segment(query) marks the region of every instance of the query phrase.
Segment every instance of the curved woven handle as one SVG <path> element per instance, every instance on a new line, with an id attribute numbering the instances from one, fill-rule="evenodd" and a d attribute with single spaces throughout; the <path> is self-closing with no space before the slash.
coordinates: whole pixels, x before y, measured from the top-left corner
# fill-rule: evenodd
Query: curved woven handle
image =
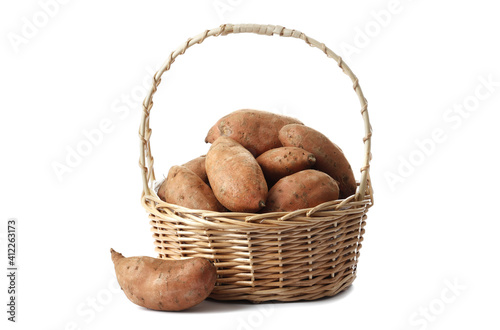
<path id="1" fill-rule="evenodd" d="M 176 50 L 172 52 L 166 61 L 158 71 L 153 78 L 153 83 L 151 88 L 143 103 L 143 113 L 139 131 L 140 139 L 140 156 L 139 165 L 142 169 L 143 187 L 143 195 L 151 195 L 149 183 L 155 180 L 153 165 L 154 165 L 154 160 L 151 154 L 150 142 L 151 131 L 149 124 L 149 117 L 153 102 L 152 98 L 158 87 L 161 81 L 161 77 L 164 72 L 170 69 L 171 65 L 179 55 L 184 54 L 187 49 L 196 44 L 201 44 L 207 37 L 241 33 L 252 33 L 269 36 L 274 35 L 278 35 L 282 37 L 290 37 L 301 39 L 311 46 L 319 49 L 329 57 L 335 60 L 346 75 L 350 77 L 353 83 L 354 90 L 358 96 L 361 106 L 361 113 L 364 121 L 365 135 L 363 139 L 365 148 L 363 165 L 361 168 L 361 177 L 360 184 L 355 195 L 355 200 L 363 200 L 367 186 L 367 182 L 369 175 L 369 163 L 371 159 L 371 140 L 372 132 L 367 109 L 367 102 L 363 94 L 357 78 L 341 58 L 322 43 L 308 37 L 303 33 L 299 31 L 273 25 L 243 24 L 224 24 L 217 28 L 206 31 L 194 37 L 189 39 Z"/>

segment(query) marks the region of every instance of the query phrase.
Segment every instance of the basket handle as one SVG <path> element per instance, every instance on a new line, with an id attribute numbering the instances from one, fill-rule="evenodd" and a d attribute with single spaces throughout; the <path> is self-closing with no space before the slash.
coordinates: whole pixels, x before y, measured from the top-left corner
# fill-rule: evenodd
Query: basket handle
<path id="1" fill-rule="evenodd" d="M 208 30 L 200 34 L 189 39 L 173 52 L 153 77 L 153 84 L 143 103 L 143 112 L 139 131 L 140 139 L 140 156 L 139 165 L 142 169 L 143 189 L 143 196 L 151 195 L 149 183 L 155 181 L 154 168 L 154 159 L 151 153 L 150 142 L 151 130 L 149 126 L 150 111 L 153 105 L 153 97 L 161 81 L 161 77 L 164 72 L 169 70 L 172 64 L 178 56 L 184 54 L 187 49 L 196 44 L 200 44 L 207 38 L 213 36 L 224 36 L 229 34 L 246 33 L 252 33 L 269 36 L 276 35 L 283 37 L 290 37 L 301 39 L 311 46 L 319 49 L 329 57 L 336 61 L 345 74 L 352 80 L 354 90 L 358 96 L 361 107 L 361 112 L 364 123 L 365 136 L 363 137 L 364 147 L 364 157 L 363 164 L 361 168 L 361 179 L 355 195 L 355 200 L 363 200 L 367 186 L 371 156 L 371 143 L 372 129 L 369 120 L 367 108 L 367 101 L 363 94 L 357 78 L 341 57 L 336 54 L 323 44 L 307 36 L 303 33 L 299 31 L 285 28 L 281 26 L 252 24 L 224 24 L 217 28 Z"/>

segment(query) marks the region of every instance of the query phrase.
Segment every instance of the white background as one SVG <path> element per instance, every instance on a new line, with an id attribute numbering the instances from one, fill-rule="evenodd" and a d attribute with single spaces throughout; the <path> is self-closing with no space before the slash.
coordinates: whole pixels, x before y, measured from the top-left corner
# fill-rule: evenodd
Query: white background
<path id="1" fill-rule="evenodd" d="M 8 217 L 18 218 L 18 323 L 7 322 L 7 277 L 0 280 L 2 329 L 104 329 L 125 327 L 165 329 L 305 329 L 323 325 L 338 329 L 444 329 L 499 328 L 498 303 L 500 271 L 498 265 L 498 153 L 497 148 L 500 96 L 500 58 L 498 10 L 490 0 L 458 1 L 270 1 L 252 0 L 158 1 L 2 1 L 0 10 L 1 38 L 0 84 L 1 130 L 1 263 L 6 268 L 6 229 Z M 153 312 L 134 305 L 117 288 L 109 252 L 111 247 L 127 255 L 155 255 L 147 215 L 139 202 L 142 184 L 138 165 L 140 105 L 152 73 L 185 39 L 226 22 L 274 24 L 296 29 L 322 42 L 343 57 L 358 77 L 368 102 L 374 132 L 371 174 L 375 193 L 375 205 L 369 212 L 357 278 L 352 287 L 338 296 L 321 301 L 262 305 L 208 301 L 182 313 Z M 363 124 L 351 82 L 330 58 L 299 40 L 249 35 L 238 35 L 210 39 L 188 50 L 163 77 L 152 111 L 152 145 L 157 177 L 165 175 L 171 165 L 182 163 L 205 152 L 208 147 L 203 140 L 208 129 L 220 116 L 240 108 L 256 108 L 295 116 L 326 134 L 344 150 L 355 169 L 361 167 Z M 103 121 L 109 130 L 95 133 Z M 57 175 L 54 166 L 69 166 Z M 73 155 L 78 150 L 87 152 L 82 156 Z"/>

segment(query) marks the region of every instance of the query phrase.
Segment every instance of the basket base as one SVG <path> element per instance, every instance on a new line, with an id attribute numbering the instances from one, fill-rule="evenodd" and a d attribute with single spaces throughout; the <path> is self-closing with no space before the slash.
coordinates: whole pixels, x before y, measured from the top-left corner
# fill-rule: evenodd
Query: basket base
<path id="1" fill-rule="evenodd" d="M 350 287 L 357 276 L 353 273 L 343 278 L 342 281 L 333 283 L 326 285 L 316 285 L 309 287 L 286 287 L 264 290 L 260 289 L 252 290 L 254 292 L 246 293 L 251 290 L 247 288 L 242 288 L 240 293 L 235 292 L 235 288 L 224 288 L 224 285 L 216 285 L 212 293 L 209 298 L 220 301 L 249 301 L 255 303 L 278 301 L 282 302 L 305 301 L 317 300 L 321 298 L 334 296 L 344 291 Z"/>

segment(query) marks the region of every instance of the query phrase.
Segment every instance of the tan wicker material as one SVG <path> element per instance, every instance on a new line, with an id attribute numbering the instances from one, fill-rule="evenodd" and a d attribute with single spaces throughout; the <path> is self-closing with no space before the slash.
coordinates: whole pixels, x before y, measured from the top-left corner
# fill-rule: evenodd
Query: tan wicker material
<path id="1" fill-rule="evenodd" d="M 369 120 L 366 100 L 356 77 L 342 59 L 324 45 L 300 32 L 279 26 L 247 24 L 237 25 L 225 24 L 217 28 L 206 31 L 188 40 L 172 53 L 153 78 L 153 85 L 143 104 L 143 113 L 140 129 L 140 166 L 142 170 L 143 186 L 142 203 L 149 215 L 156 251 L 160 258 L 179 259 L 194 257 L 204 257 L 213 261 L 217 268 L 218 281 L 210 297 L 221 300 L 248 300 L 256 302 L 273 300 L 284 301 L 311 300 L 334 295 L 349 287 L 356 277 L 356 269 L 363 237 L 367 209 L 373 205 L 373 194 L 369 178 L 369 167 L 372 129 Z M 224 36 L 233 33 L 253 33 L 270 36 L 274 35 L 302 39 L 309 45 L 317 48 L 336 61 L 345 74 L 350 77 L 360 102 L 365 131 L 364 141 L 364 159 L 361 169 L 361 176 L 356 194 L 345 199 L 325 203 L 313 208 L 294 211 L 259 214 L 227 212 L 223 213 L 188 209 L 161 201 L 153 188 L 155 177 L 153 167 L 154 161 L 151 155 L 149 117 L 153 103 L 152 98 L 158 87 L 162 74 L 169 69 L 175 59 L 193 45 L 202 43 L 206 38 L 213 36 Z"/>

